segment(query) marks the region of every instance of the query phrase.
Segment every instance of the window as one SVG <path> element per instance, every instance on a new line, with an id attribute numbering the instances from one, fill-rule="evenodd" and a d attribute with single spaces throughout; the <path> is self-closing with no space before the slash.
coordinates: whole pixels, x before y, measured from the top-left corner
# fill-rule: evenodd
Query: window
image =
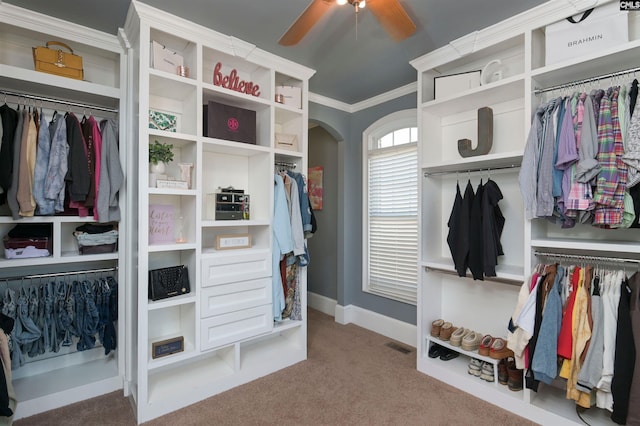
<path id="1" fill-rule="evenodd" d="M 364 280 L 363 291 L 400 301 L 415 304 L 417 295 L 418 211 L 418 182 L 416 110 L 400 111 L 375 122 L 364 134 L 365 148 L 363 158 L 364 211 L 363 248 L 363 274 Z"/>

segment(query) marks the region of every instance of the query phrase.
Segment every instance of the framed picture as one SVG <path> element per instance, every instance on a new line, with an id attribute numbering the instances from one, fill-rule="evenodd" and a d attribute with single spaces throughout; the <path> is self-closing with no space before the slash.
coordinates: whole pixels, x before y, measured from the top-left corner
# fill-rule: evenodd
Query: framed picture
<path id="1" fill-rule="evenodd" d="M 180 115 L 176 113 L 172 112 L 155 109 L 149 109 L 149 121 L 148 125 L 150 129 L 160 130 L 170 132 L 180 132 Z"/>
<path id="2" fill-rule="evenodd" d="M 174 228 L 175 218 L 175 214 L 173 205 L 151 204 L 153 205 L 149 205 L 149 231 L 148 240 L 149 244 L 168 244 L 175 243 Z"/>
<path id="3" fill-rule="evenodd" d="M 308 194 L 311 204 L 312 210 L 322 210 L 323 206 L 323 166 L 318 166 L 316 167 L 310 167 L 308 170 Z"/>
<path id="4" fill-rule="evenodd" d="M 251 247 L 251 235 L 247 233 L 248 234 L 238 234 L 220 235 L 216 236 L 216 249 L 219 250 L 249 248 Z"/>
<path id="5" fill-rule="evenodd" d="M 152 358 L 154 359 L 162 357 L 176 353 L 184 351 L 184 337 L 182 336 L 169 339 L 152 343 Z"/>

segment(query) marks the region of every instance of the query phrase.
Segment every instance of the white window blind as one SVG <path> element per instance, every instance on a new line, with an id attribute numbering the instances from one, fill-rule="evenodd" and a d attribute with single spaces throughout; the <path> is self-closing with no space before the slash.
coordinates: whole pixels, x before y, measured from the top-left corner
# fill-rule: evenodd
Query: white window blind
<path id="1" fill-rule="evenodd" d="M 394 146 L 369 150 L 368 163 L 368 291 L 390 298 L 410 303 L 416 303 L 417 286 L 418 218 L 417 144 L 413 141 Z M 383 137 L 376 146 L 388 146 Z"/>

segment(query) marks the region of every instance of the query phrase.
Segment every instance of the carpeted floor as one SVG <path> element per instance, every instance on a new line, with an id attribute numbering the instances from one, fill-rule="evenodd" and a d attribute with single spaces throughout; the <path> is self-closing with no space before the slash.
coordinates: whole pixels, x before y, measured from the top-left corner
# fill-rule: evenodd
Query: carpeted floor
<path id="1" fill-rule="evenodd" d="M 335 323 L 334 318 L 311 309 L 308 313 L 308 360 L 146 423 L 150 425 L 365 425 L 512 425 L 527 426 L 533 423 L 422 374 L 416 370 L 416 354 L 413 348 L 407 354 L 389 346 L 390 339 L 351 324 L 343 325 Z M 13 422 L 15 426 L 90 425 L 136 425 L 135 417 L 128 400 L 123 397 L 120 391 Z"/>

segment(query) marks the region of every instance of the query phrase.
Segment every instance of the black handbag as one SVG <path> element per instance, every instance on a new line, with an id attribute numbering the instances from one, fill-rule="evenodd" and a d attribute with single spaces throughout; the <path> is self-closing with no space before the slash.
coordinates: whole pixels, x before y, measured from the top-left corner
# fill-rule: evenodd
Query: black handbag
<path id="1" fill-rule="evenodd" d="M 148 286 L 148 297 L 154 301 L 188 293 L 190 292 L 190 285 L 189 281 L 188 268 L 184 265 L 170 267 L 151 270 L 149 271 Z"/>

